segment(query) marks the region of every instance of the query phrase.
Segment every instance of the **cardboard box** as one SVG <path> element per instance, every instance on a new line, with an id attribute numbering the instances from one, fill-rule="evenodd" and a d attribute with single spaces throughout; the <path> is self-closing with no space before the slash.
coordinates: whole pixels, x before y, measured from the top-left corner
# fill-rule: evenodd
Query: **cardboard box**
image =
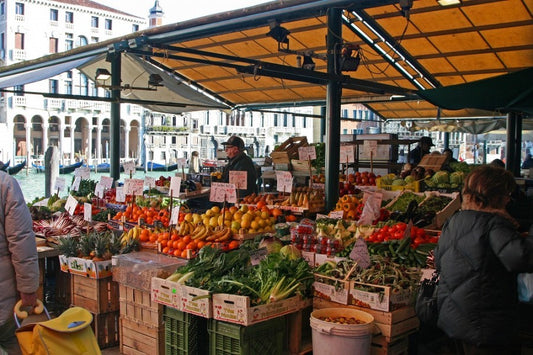
<path id="1" fill-rule="evenodd" d="M 313 284 L 313 292 L 315 297 L 321 298 L 330 301 L 336 302 L 347 306 L 349 299 L 350 285 L 350 281 L 337 279 L 335 278 L 317 274 L 315 274 L 315 281 Z"/>
<path id="2" fill-rule="evenodd" d="M 315 265 L 315 252 L 303 251 L 301 251 L 302 257 L 302 258 L 306 260 L 311 267 L 314 267 Z"/>
<path id="3" fill-rule="evenodd" d="M 347 258 L 343 257 L 340 257 L 323 254 L 315 253 L 315 266 L 318 266 L 323 264 L 328 261 L 332 261 L 336 263 Z"/>
<path id="4" fill-rule="evenodd" d="M 179 305 L 179 301 L 180 285 L 175 282 L 169 281 L 165 279 L 161 278 L 153 277 L 151 287 L 151 298 L 154 302 L 168 306 L 180 310 Z"/>
<path id="5" fill-rule="evenodd" d="M 213 318 L 213 303 L 210 291 L 205 290 L 193 287 L 182 285 L 179 290 L 178 297 L 179 308 L 181 311 L 189 313 L 206 318 Z M 202 298 L 195 299 L 200 296 Z"/>
<path id="6" fill-rule="evenodd" d="M 415 295 L 416 293 L 409 289 L 401 290 L 396 290 L 389 286 L 376 285 L 356 282 L 357 281 L 351 281 L 351 285 L 349 291 L 349 304 L 361 307 L 388 312 L 403 307 L 411 305 L 414 303 Z"/>
<path id="7" fill-rule="evenodd" d="M 302 301 L 300 295 L 290 298 L 262 305 L 252 307 L 250 304 L 250 298 L 246 296 L 241 296 L 229 294 L 213 294 L 213 317 L 214 319 L 247 326 L 284 315 L 295 312 L 302 308 Z"/>
<path id="8" fill-rule="evenodd" d="M 76 257 L 72 257 L 68 259 L 69 269 L 70 273 L 96 279 L 110 277 L 112 276 L 112 260 L 96 261 Z"/>
<path id="9" fill-rule="evenodd" d="M 59 258 L 60 270 L 67 273 L 69 272 L 69 257 L 68 257 L 64 255 L 59 255 L 58 258 Z"/>

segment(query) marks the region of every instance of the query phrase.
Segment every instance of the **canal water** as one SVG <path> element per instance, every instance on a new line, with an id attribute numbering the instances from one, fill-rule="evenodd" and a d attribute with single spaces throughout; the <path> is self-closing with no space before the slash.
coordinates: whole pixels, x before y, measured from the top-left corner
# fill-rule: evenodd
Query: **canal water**
<path id="1" fill-rule="evenodd" d="M 37 173 L 34 169 L 27 169 L 29 171 L 23 170 L 14 176 L 18 180 L 25 198 L 26 202 L 30 202 L 39 197 L 43 197 L 45 194 L 45 174 L 41 173 Z M 135 178 L 142 179 L 146 176 L 157 178 L 164 176 L 166 177 L 175 175 L 176 171 L 166 172 L 161 172 L 149 171 L 145 173 L 142 171 L 136 171 L 132 177 Z M 74 178 L 74 173 L 69 174 L 58 175 L 66 180 L 66 186 L 71 186 Z M 101 176 L 109 176 L 109 173 L 97 173 L 91 172 L 90 179 L 97 181 L 99 181 Z M 121 173 L 119 182 L 123 182 L 125 178 L 129 178 L 129 174 Z M 67 192 L 65 191 L 59 194 L 62 196 L 66 196 Z"/>

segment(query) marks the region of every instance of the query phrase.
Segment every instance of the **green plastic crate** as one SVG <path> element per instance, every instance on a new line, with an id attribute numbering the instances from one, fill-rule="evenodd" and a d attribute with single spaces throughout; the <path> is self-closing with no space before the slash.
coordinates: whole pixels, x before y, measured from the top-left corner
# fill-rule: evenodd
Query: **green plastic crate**
<path id="1" fill-rule="evenodd" d="M 208 349 L 207 319 L 195 315 L 180 311 L 170 307 L 165 307 L 163 318 L 165 326 L 165 354 L 170 355 L 202 355 L 207 353 Z"/>
<path id="2" fill-rule="evenodd" d="M 233 354 L 238 355 L 263 355 L 283 354 L 286 347 L 284 343 L 284 335 L 286 332 L 286 317 L 279 317 L 273 319 L 255 324 L 250 326 L 246 326 L 210 319 L 208 321 L 209 345 L 209 355 L 229 355 Z"/>

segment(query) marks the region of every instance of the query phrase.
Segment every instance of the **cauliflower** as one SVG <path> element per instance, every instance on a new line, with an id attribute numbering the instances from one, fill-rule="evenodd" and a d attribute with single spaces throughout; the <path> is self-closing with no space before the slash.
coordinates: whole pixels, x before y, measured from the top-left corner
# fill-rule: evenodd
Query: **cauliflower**
<path id="1" fill-rule="evenodd" d="M 449 177 L 449 180 L 452 185 L 456 185 L 458 186 L 463 184 L 463 182 L 465 175 L 462 171 L 456 171 L 452 173 L 451 173 Z"/>
<path id="2" fill-rule="evenodd" d="M 450 182 L 449 177 L 449 173 L 445 171 L 438 171 L 432 176 L 432 180 L 435 184 L 439 185 L 440 184 L 447 184 Z"/>

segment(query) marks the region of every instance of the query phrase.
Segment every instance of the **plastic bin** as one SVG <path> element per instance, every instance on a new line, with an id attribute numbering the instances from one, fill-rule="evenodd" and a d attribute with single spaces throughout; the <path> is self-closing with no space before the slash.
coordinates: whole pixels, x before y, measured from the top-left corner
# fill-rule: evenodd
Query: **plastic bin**
<path id="1" fill-rule="evenodd" d="M 237 324 L 229 323 L 212 319 L 208 319 L 209 345 L 209 355 L 228 355 L 232 354 L 239 355 L 263 355 L 282 354 L 285 348 L 284 339 L 284 335 L 286 332 L 286 317 L 280 317 L 248 326 L 242 326 Z"/>
<path id="2" fill-rule="evenodd" d="M 207 319 L 191 314 L 180 311 L 170 307 L 166 307 L 163 315 L 165 326 L 165 354 L 179 355 L 181 354 L 200 355 L 207 354 L 208 348 Z"/>

